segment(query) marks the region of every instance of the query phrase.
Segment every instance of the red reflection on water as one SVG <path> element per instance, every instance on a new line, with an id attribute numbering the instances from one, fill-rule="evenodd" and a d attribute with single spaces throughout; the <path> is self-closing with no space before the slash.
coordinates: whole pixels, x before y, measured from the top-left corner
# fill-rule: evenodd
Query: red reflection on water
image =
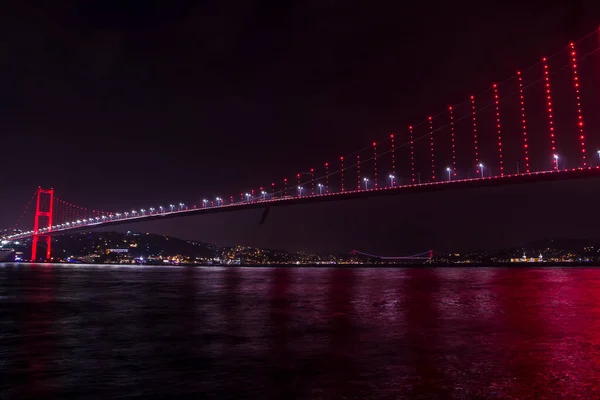
<path id="1" fill-rule="evenodd" d="M 25 294 L 26 305 L 23 311 L 22 328 L 22 344 L 21 353 L 26 365 L 26 372 L 23 384 L 23 393 L 26 398 L 39 398 L 53 395 L 48 383 L 55 371 L 49 370 L 56 358 L 55 328 L 53 319 L 54 311 L 52 305 L 54 298 L 53 287 L 57 284 L 54 280 L 53 267 L 46 265 L 34 265 L 31 266 L 31 273 L 27 275 L 30 281 Z"/>
<path id="2" fill-rule="evenodd" d="M 136 270 L 132 269 L 81 271 L 78 279 L 71 279 L 74 270 L 61 267 L 44 271 L 38 268 L 15 284 L 15 293 L 25 292 L 23 297 L 16 296 L 11 318 L 22 328 L 19 353 L 11 365 L 23 365 L 23 388 L 18 387 L 20 398 L 54 397 L 50 389 L 69 391 L 81 383 L 63 377 L 84 377 L 89 386 L 107 380 L 107 398 L 122 395 L 124 388 L 150 394 L 213 393 L 215 398 L 519 398 L 597 398 L 600 350 L 600 269 L 574 268 L 403 268 L 395 269 L 343 268 L 230 268 Z M 0 341 L 0 353 L 12 344 Z M 86 296 L 76 296 L 84 287 Z M 82 282 L 102 282 L 83 286 Z M 71 362 L 59 364 L 67 356 Z"/>
<path id="3" fill-rule="evenodd" d="M 338 399 L 351 398 L 356 388 L 357 378 L 360 374 L 360 340 L 358 336 L 359 323 L 356 319 L 355 311 L 352 304 L 356 282 L 355 270 L 351 268 L 334 268 L 329 270 L 330 277 L 327 294 L 325 308 L 329 321 L 331 342 L 328 348 L 325 363 L 325 373 L 329 379 L 325 398 Z"/>
<path id="4" fill-rule="evenodd" d="M 291 398 L 294 394 L 294 390 L 291 377 L 293 358 L 290 348 L 289 338 L 290 334 L 290 324 L 293 317 L 289 307 L 291 299 L 288 292 L 291 284 L 291 268 L 281 267 L 271 270 L 273 276 L 269 293 L 269 314 L 270 326 L 272 330 L 268 361 L 273 371 L 271 377 L 274 381 L 269 384 L 272 398 Z"/>
<path id="5" fill-rule="evenodd" d="M 404 386 L 405 394 L 411 397 L 448 396 L 446 388 L 445 377 L 442 371 L 443 366 L 440 362 L 440 342 L 443 338 L 443 327 L 435 294 L 439 293 L 441 283 L 434 269 L 424 268 L 411 268 L 407 272 L 406 296 L 407 300 L 406 317 L 407 333 L 403 350 L 408 354 L 408 362 L 414 372 Z"/>
<path id="6" fill-rule="evenodd" d="M 503 366 L 503 373 L 496 383 L 502 395 L 512 398 L 526 396 L 558 395 L 563 396 L 596 384 L 597 375 L 590 372 L 598 369 L 598 348 L 592 349 L 591 345 L 598 333 L 598 295 L 600 288 L 597 270 L 578 268 L 538 268 L 534 269 L 505 269 L 493 284 L 503 311 L 498 315 L 498 330 L 494 341 L 498 347 L 495 353 L 497 364 Z M 588 345 L 592 351 L 586 351 Z"/>
<path id="7" fill-rule="evenodd" d="M 551 301 L 545 288 L 543 280 L 533 269 L 504 269 L 497 277 L 493 283 L 501 310 L 497 317 L 496 331 L 494 333 L 497 346 L 493 354 L 495 363 L 498 368 L 495 379 L 491 383 L 491 388 L 503 396 L 512 396 L 532 390 L 537 391 L 547 382 L 543 377 L 548 376 L 548 369 L 552 360 L 549 351 L 531 351 L 542 345 L 544 338 L 548 333 L 548 322 L 542 308 L 544 301 Z"/>

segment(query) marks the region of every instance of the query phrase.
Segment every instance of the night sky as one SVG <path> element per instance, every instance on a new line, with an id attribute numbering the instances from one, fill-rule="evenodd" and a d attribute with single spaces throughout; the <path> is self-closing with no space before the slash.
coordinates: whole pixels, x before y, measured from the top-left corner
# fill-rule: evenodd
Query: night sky
<path id="1" fill-rule="evenodd" d="M 124 1 L 14 0 L 0 4 L 0 127 L 0 160 L 3 181 L 0 202 L 0 227 L 11 227 L 38 185 L 54 187 L 59 198 L 92 208 L 115 211 L 239 193 L 358 149 L 468 95 L 488 87 L 493 80 L 510 76 L 518 66 L 526 66 L 596 28 L 600 22 L 600 4 L 596 1 L 490 2 L 312 1 Z M 346 251 L 355 248 L 371 252 L 399 253 L 432 249 L 443 251 L 514 243 L 560 235 L 599 238 L 594 207 L 598 182 L 592 180 L 528 188 L 512 188 L 416 195 L 276 209 L 264 225 L 259 225 L 261 211 L 246 211 L 133 226 L 134 230 L 147 230 L 222 244 L 243 243 L 277 248 Z"/>

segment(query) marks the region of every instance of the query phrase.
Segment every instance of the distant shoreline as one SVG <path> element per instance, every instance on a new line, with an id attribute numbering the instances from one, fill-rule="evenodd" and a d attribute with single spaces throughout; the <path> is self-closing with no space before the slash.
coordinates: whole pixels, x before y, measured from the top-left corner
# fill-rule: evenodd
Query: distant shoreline
<path id="1" fill-rule="evenodd" d="M 217 265 L 189 264 L 172 265 L 150 264 L 110 264 L 78 263 L 39 263 L 7 261 L 5 262 L 0 262 L 0 265 L 12 266 L 25 265 L 23 266 L 39 265 L 74 266 L 121 267 L 162 267 L 166 268 L 170 267 L 209 268 L 360 268 L 379 269 L 402 268 L 421 268 L 425 269 L 444 268 L 525 268 L 534 267 L 538 268 L 543 267 L 600 267 L 589 262 L 557 263 L 473 263 L 440 264 L 418 263 L 394 264 L 296 264 L 292 263 L 288 264 L 249 264 L 227 265 L 215 264 Z"/>

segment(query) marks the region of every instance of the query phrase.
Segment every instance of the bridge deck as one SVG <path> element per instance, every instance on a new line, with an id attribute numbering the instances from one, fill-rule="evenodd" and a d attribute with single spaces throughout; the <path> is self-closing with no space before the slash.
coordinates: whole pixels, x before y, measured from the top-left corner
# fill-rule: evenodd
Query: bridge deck
<path id="1" fill-rule="evenodd" d="M 374 189 L 356 190 L 324 194 L 310 195 L 300 197 L 278 198 L 259 200 L 222 205 L 164 212 L 117 219 L 113 218 L 102 222 L 84 223 L 73 226 L 41 231 L 39 233 L 54 235 L 87 230 L 91 228 L 111 226 L 196 215 L 251 209 L 255 209 L 333 201 L 369 198 L 390 195 L 401 195 L 450 190 L 470 189 L 499 186 L 567 180 L 600 177 L 600 167 L 591 167 L 586 169 L 578 169 L 555 171 L 547 171 L 491 177 L 406 185 Z M 27 232 L 6 237 L 10 240 L 24 239 L 32 236 L 34 232 Z"/>

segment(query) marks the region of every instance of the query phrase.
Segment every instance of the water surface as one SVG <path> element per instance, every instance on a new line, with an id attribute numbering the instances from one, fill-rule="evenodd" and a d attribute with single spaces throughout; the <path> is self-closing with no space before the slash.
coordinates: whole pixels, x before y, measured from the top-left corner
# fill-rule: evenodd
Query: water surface
<path id="1" fill-rule="evenodd" d="M 588 268 L 221 268 L 78 266 L 0 264 L 0 398 L 68 398 L 152 397 L 226 399 L 329 399 L 470 398 L 600 398 L 600 269 Z"/>

